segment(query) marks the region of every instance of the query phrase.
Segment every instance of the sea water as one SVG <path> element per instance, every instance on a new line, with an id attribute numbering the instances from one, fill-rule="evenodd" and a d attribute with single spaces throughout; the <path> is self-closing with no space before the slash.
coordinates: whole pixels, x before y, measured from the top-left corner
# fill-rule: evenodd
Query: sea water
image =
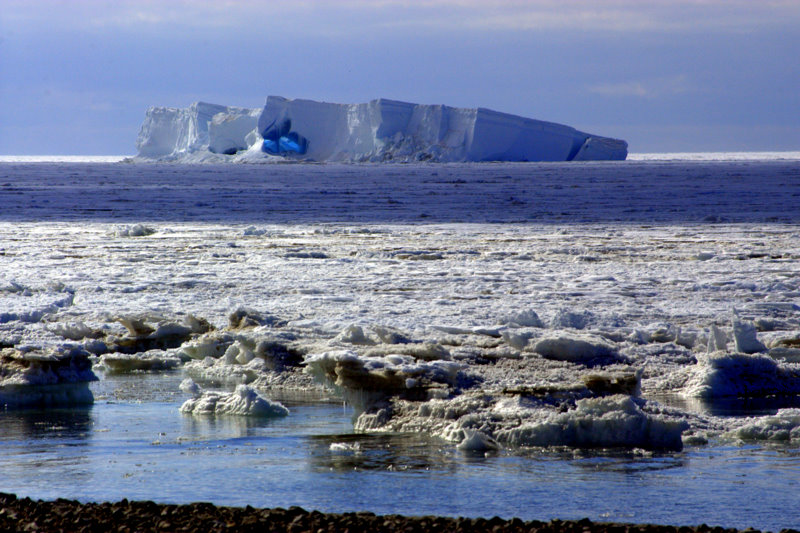
<path id="1" fill-rule="evenodd" d="M 594 452 L 561 449 L 519 453 L 468 453 L 422 434 L 352 434 L 351 411 L 338 402 L 283 401 L 292 415 L 281 419 L 254 419 L 246 417 L 192 417 L 177 411 L 184 397 L 177 389 L 181 373 L 107 376 L 92 386 L 99 400 L 91 408 L 11 411 L 0 416 L 0 486 L 3 491 L 41 499 L 69 498 L 84 501 L 115 501 L 123 498 L 175 503 L 208 501 L 223 505 L 265 507 L 299 506 L 331 512 L 367 510 L 382 514 L 474 516 L 549 520 L 555 518 L 685 525 L 704 524 L 777 530 L 798 525 L 800 489 L 800 450 L 777 447 L 734 446 L 690 447 L 679 453 L 655 453 L 639 450 Z"/>
<path id="2" fill-rule="evenodd" d="M 427 332 L 431 323 L 463 327 L 497 324 L 490 320 L 528 306 L 547 318 L 561 309 L 592 310 L 606 326 L 668 320 L 688 329 L 729 314 L 732 306 L 781 313 L 775 320 L 791 319 L 798 299 L 797 234 L 800 213 L 797 159 L 781 158 L 682 161 L 666 160 L 579 164 L 200 166 L 8 162 L 0 165 L 0 290 L 3 306 L 0 333 L 3 346 L 54 346 L 64 342 L 58 326 L 80 321 L 109 328 L 119 316 L 134 312 L 193 313 L 223 327 L 228 312 L 241 304 L 257 307 L 327 339 L 357 321 L 377 321 L 411 333 Z M 588 518 L 595 520 L 718 525 L 776 530 L 800 526 L 800 452 L 795 441 L 764 443 L 716 441 L 670 453 L 628 449 L 595 451 L 560 448 L 471 453 L 423 433 L 353 434 L 352 410 L 340 402 L 287 394 L 270 396 L 291 410 L 286 418 L 198 417 L 180 414 L 182 371 L 106 375 L 90 385 L 96 400 L 90 407 L 0 412 L 0 490 L 34 498 L 104 501 L 126 498 L 173 502 L 210 501 L 222 505 L 297 506 L 328 511 L 519 517 L 527 519 Z M 644 380 L 646 398 L 724 422 L 798 406 L 797 397 L 698 402 L 659 391 L 660 382 Z"/>

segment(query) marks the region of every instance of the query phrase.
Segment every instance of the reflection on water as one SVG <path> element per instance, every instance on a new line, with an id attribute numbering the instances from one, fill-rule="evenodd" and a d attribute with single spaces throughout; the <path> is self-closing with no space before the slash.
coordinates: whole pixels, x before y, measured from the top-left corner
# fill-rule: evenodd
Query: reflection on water
<path id="1" fill-rule="evenodd" d="M 428 437 L 422 434 L 360 434 L 316 435 L 308 437 L 309 456 L 312 469 L 318 470 L 346 472 L 364 470 L 383 470 L 389 472 L 416 472 L 414 471 L 453 473 L 458 467 L 459 460 L 453 447 L 444 444 L 441 440 Z"/>
<path id="2" fill-rule="evenodd" d="M 91 428 L 92 424 L 91 405 L 67 409 L 27 409 L 12 411 L 5 411 L 0 418 L 0 434 L 5 445 L 11 445 L 16 442 L 47 440 L 58 440 L 64 445 L 83 445 L 92 435 Z"/>
<path id="3" fill-rule="evenodd" d="M 214 440 L 242 438 L 255 435 L 257 429 L 262 429 L 281 424 L 281 419 L 238 416 L 219 417 L 206 415 L 202 416 L 182 415 L 181 422 L 181 432 L 183 440 L 195 440 L 210 439 Z"/>
<path id="4" fill-rule="evenodd" d="M 643 456 L 632 453 L 615 455 L 600 455 L 582 458 L 574 461 L 575 466 L 595 472 L 613 472 L 626 474 L 663 471 L 687 466 L 687 459 L 683 454 Z"/>
<path id="5" fill-rule="evenodd" d="M 83 483 L 87 477 L 86 466 L 91 461 L 92 415 L 92 407 L 80 407 L 69 409 L 53 409 L 49 410 L 31 409 L 3 412 L 0 416 L 0 446 L 2 450 L 0 478 L 3 482 L 3 488 L 10 486 L 11 480 L 28 476 L 30 472 L 36 472 L 44 478 L 51 478 L 65 475 L 71 478 L 74 483 Z"/>
<path id="6" fill-rule="evenodd" d="M 127 374 L 117 374 L 102 372 L 98 372 L 100 380 L 91 383 L 90 386 L 96 402 L 112 401 L 117 402 L 149 402 L 178 401 L 186 399 L 187 395 L 180 391 L 179 385 L 184 376 L 178 371 L 171 372 L 138 372 Z"/>
<path id="7" fill-rule="evenodd" d="M 790 408 L 800 408 L 800 395 L 778 396 L 773 396 L 754 398 L 725 397 L 721 398 L 695 398 L 685 397 L 675 394 L 658 394 L 649 396 L 650 399 L 665 405 L 696 413 L 724 417 L 764 416 L 776 414 L 779 409 Z"/>

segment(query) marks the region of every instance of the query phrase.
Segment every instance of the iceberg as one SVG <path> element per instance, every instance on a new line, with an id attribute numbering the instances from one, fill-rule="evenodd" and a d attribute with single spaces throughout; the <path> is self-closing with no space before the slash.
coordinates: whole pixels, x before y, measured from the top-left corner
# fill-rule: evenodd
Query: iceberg
<path id="1" fill-rule="evenodd" d="M 138 160 L 190 162 L 248 162 L 293 160 L 323 162 L 390 162 L 430 161 L 445 162 L 624 160 L 627 156 L 626 141 L 586 133 L 565 125 L 518 116 L 482 108 L 459 108 L 442 105 L 426 105 L 378 98 L 367 103 L 343 104 L 269 96 L 263 109 L 249 109 L 198 102 L 185 109 L 153 107 L 148 110 L 137 141 Z"/>
<path id="2" fill-rule="evenodd" d="M 136 143 L 139 157 L 144 159 L 173 161 L 181 161 L 193 155 L 233 154 L 248 147 L 245 137 L 255 129 L 260 110 L 237 107 L 232 107 L 197 101 L 187 108 L 153 107 L 148 109 Z"/>

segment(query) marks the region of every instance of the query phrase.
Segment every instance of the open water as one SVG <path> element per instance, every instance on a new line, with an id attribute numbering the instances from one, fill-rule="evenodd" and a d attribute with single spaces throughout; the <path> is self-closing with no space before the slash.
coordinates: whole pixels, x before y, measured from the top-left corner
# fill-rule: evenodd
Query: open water
<path id="1" fill-rule="evenodd" d="M 288 507 L 293 505 L 330 512 L 367 510 L 382 514 L 477 516 L 549 520 L 553 518 L 687 525 L 702 523 L 742 528 L 751 527 L 776 531 L 798 525 L 800 489 L 800 450 L 749 446 L 689 447 L 678 453 L 653 454 L 637 450 L 599 453 L 559 450 L 515 454 L 500 452 L 487 455 L 464 452 L 420 434 L 353 434 L 349 410 L 337 403 L 282 401 L 292 412 L 287 418 L 253 420 L 245 417 L 209 418 L 186 416 L 177 411 L 184 396 L 175 392 L 181 377 L 179 372 L 106 378 L 92 385 L 98 400 L 91 408 L 8 412 L 0 416 L 0 488 L 4 491 L 42 499 L 69 498 L 84 501 L 115 501 L 123 498 L 175 503 L 206 501 L 233 506 Z"/>

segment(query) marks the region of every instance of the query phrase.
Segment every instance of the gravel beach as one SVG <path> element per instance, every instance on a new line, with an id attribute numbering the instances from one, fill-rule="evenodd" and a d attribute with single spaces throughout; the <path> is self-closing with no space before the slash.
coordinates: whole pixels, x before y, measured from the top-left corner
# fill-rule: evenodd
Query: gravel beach
<path id="1" fill-rule="evenodd" d="M 0 531 L 74 532 L 92 532 L 96 531 L 133 532 L 159 531 L 192 532 L 198 531 L 279 532 L 494 532 L 633 533 L 733 533 L 741 530 L 701 525 L 693 527 L 637 524 L 598 523 L 586 519 L 575 521 L 553 520 L 549 522 L 523 521 L 519 519 L 446 517 L 426 516 L 377 515 L 369 512 L 349 513 L 323 513 L 316 511 L 307 511 L 298 507 L 267 509 L 216 506 L 210 503 L 195 503 L 184 505 L 159 504 L 149 501 L 122 501 L 111 503 L 82 503 L 71 500 L 42 501 L 16 497 L 12 494 L 0 493 Z M 796 529 L 784 529 L 780 533 L 797 533 Z M 745 529 L 752 533 L 758 530 Z"/>

